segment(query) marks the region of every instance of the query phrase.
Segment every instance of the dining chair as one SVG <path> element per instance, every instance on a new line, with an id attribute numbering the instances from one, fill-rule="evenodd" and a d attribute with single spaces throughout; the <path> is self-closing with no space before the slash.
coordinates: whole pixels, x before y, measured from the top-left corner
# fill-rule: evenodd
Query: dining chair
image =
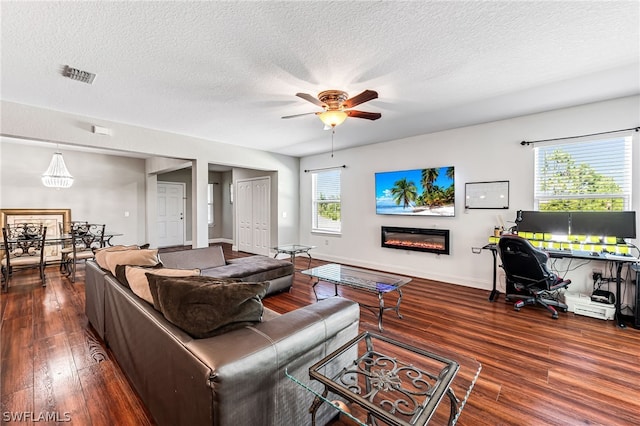
<path id="1" fill-rule="evenodd" d="M 39 268 L 40 278 L 43 286 L 46 286 L 46 281 L 45 271 L 46 263 L 44 253 L 45 240 L 47 227 L 36 223 L 18 223 L 14 224 L 7 224 L 2 229 L 4 245 L 4 253 L 1 263 L 1 269 L 3 281 L 2 286 L 3 291 L 7 292 L 13 273 L 19 270 L 32 269 Z"/>
<path id="2" fill-rule="evenodd" d="M 60 271 L 66 273 L 67 261 L 67 255 L 73 251 L 73 245 L 71 239 L 67 239 L 62 243 L 62 247 L 60 251 L 61 255 L 60 264 Z M 71 221 L 67 222 L 59 222 L 59 234 L 61 237 L 65 235 L 71 234 L 73 229 L 77 228 L 79 226 L 84 226 L 88 225 L 88 221 Z"/>
<path id="3" fill-rule="evenodd" d="M 66 271 L 68 276 L 71 276 L 71 281 L 75 282 L 76 267 L 79 262 L 94 258 L 94 249 L 100 248 L 105 246 L 104 233 L 106 224 L 81 224 L 71 229 L 72 251 L 66 255 Z"/>

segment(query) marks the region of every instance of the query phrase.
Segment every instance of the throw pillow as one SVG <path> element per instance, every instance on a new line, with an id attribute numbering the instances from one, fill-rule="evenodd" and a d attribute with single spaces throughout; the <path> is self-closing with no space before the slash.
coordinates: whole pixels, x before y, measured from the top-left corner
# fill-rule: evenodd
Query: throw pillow
<path id="1" fill-rule="evenodd" d="M 136 266 L 122 265 L 116 265 L 116 277 L 120 283 L 131 289 L 134 294 L 153 305 L 153 299 L 150 290 L 146 273 L 151 274 L 165 276 L 177 277 L 196 276 L 200 275 L 200 269 L 194 269 L 188 270 L 182 269 L 160 268 L 148 268 Z"/>
<path id="2" fill-rule="evenodd" d="M 232 283 L 241 282 L 241 279 L 237 278 L 216 278 L 207 276 L 191 277 L 189 282 L 198 282 L 208 284 L 227 284 Z M 160 303 L 158 297 L 158 290 L 157 281 L 154 279 L 148 279 L 150 291 L 153 299 L 153 305 L 156 310 L 161 312 Z"/>
<path id="3" fill-rule="evenodd" d="M 117 265 L 146 266 L 156 266 L 159 262 L 157 249 L 147 249 L 145 250 L 139 249 L 137 250 L 113 251 L 105 252 L 105 262 L 108 269 L 115 277 L 116 273 L 115 269 Z"/>
<path id="4" fill-rule="evenodd" d="M 95 260 L 99 267 L 105 270 L 109 270 L 106 263 L 106 253 L 115 251 L 138 250 L 140 248 L 136 245 L 125 246 L 123 245 L 115 245 L 117 246 L 112 246 L 96 249 L 94 250 L 94 254 Z"/>
<path id="5" fill-rule="evenodd" d="M 166 319 L 188 333 L 195 338 L 206 338 L 261 321 L 263 312 L 262 299 L 266 294 L 270 282 L 253 283 L 237 282 L 222 282 L 218 279 L 207 277 L 188 277 L 178 278 L 147 274 L 154 299 L 154 306 L 160 310 Z"/>

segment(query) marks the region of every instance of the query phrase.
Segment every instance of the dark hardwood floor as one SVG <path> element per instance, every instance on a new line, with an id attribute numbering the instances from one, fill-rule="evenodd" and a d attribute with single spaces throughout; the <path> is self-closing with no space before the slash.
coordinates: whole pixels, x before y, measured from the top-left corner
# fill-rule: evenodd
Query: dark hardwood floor
<path id="1" fill-rule="evenodd" d="M 488 291 L 415 278 L 404 290 L 400 320 L 392 311 L 385 314 L 385 335 L 419 346 L 440 348 L 474 358 L 482 363 L 482 371 L 459 419 L 458 425 L 640 425 L 640 329 L 619 329 L 611 322 L 565 313 L 553 321 L 542 308 L 527 307 L 517 313 L 501 298 L 495 304 L 487 301 Z M 37 272 L 16 274 L 9 292 L 0 297 L 0 338 L 1 422 L 6 424 L 9 416 L 27 412 L 29 421 L 20 424 L 56 423 L 40 421 L 44 415 L 63 424 L 68 419 L 75 425 L 142 425 L 154 423 L 144 406 L 130 386 L 109 351 L 91 329 L 84 314 L 84 267 L 80 265 L 75 284 L 60 274 L 57 267 L 47 268 L 47 288 L 40 287 Z M 313 303 L 312 280 L 296 272 L 293 290 L 265 299 L 265 306 L 282 313 Z M 369 310 L 361 309 L 361 330 L 377 331 L 377 319 Z M 363 302 L 377 302 L 370 295 L 339 287 L 340 295 Z M 333 286 L 320 283 L 317 290 L 322 294 L 333 294 Z M 244 256 L 225 247 L 225 254 L 228 258 Z M 306 268 L 307 258 L 299 258 L 297 267 Z M 314 266 L 324 262 L 313 260 Z"/>

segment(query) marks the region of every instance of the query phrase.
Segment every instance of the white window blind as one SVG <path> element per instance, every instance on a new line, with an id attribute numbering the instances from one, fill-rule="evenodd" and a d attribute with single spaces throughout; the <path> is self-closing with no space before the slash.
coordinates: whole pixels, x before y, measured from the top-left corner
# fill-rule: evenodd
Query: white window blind
<path id="1" fill-rule="evenodd" d="M 341 233 L 341 204 L 340 200 L 341 194 L 341 188 L 340 184 L 341 174 L 341 170 L 337 170 L 321 171 L 312 173 L 312 188 L 313 200 L 312 212 L 313 217 L 312 230 L 324 232 Z"/>
<path id="2" fill-rule="evenodd" d="M 535 187 L 534 194 L 537 210 L 572 211 L 602 211 L 606 210 L 623 211 L 631 209 L 632 141 L 631 136 L 567 143 L 555 143 L 534 148 L 535 162 Z"/>

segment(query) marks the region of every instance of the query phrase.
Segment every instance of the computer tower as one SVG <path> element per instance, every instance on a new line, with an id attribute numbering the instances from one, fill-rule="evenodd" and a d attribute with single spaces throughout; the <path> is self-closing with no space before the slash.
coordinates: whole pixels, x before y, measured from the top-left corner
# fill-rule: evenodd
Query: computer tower
<path id="1" fill-rule="evenodd" d="M 640 264 L 631 264 L 631 269 L 635 274 L 635 296 L 634 301 L 635 299 L 634 316 L 633 323 L 634 327 L 640 329 L 640 293 L 639 289 L 640 285 Z"/>

